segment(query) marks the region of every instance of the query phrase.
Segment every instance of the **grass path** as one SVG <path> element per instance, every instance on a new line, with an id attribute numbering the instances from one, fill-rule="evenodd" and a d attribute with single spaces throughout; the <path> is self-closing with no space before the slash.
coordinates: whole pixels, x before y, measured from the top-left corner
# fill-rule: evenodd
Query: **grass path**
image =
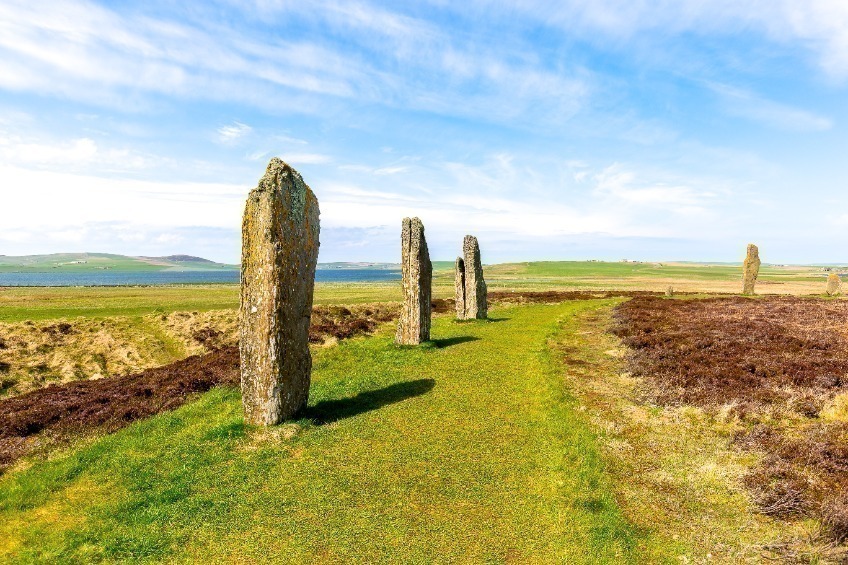
<path id="1" fill-rule="evenodd" d="M 434 346 L 402 349 L 391 344 L 391 328 L 372 338 L 353 340 L 316 352 L 311 404 L 304 419 L 266 431 L 244 428 L 241 417 L 239 392 L 228 389 L 215 390 L 177 411 L 156 417 L 0 478 L 0 561 L 123 560 L 325 562 L 485 562 L 594 563 L 639 561 L 638 550 L 650 541 L 626 522 L 615 503 L 593 434 L 564 385 L 547 343 L 561 320 L 611 301 L 583 301 L 559 305 L 498 309 L 490 322 L 455 323 L 444 317 L 434 321 Z"/>

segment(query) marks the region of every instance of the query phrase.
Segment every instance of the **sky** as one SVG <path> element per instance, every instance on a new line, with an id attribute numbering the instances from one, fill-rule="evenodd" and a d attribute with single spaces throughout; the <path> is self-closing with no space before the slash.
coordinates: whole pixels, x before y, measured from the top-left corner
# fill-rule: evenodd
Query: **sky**
<path id="1" fill-rule="evenodd" d="M 459 254 L 464 234 L 477 235 L 485 263 L 534 260 L 739 261 L 751 241 L 768 263 L 848 263 L 848 202 L 848 3 L 843 0 L 490 0 L 390 2 L 254 0 L 109 2 L 4 0 L 0 4 L 0 255 L 87 251 L 142 255 L 193 254 L 228 263 L 239 261 L 241 217 L 247 192 L 257 183 L 271 157 L 278 156 L 297 169 L 318 197 L 321 211 L 320 261 L 399 261 L 401 218 L 415 215 L 423 220 L 432 259 L 450 260 Z"/>

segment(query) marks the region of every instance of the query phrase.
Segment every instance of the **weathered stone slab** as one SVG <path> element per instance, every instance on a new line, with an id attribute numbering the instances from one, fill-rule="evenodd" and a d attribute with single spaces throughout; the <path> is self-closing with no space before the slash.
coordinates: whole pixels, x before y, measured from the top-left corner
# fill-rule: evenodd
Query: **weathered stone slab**
<path id="1" fill-rule="evenodd" d="M 748 244 L 746 257 L 743 263 L 743 294 L 752 296 L 755 292 L 755 285 L 758 275 L 761 262 L 759 258 L 757 245 L 752 244 Z"/>
<path id="2" fill-rule="evenodd" d="M 840 294 L 841 280 L 838 274 L 832 272 L 828 274 L 827 280 L 826 291 L 827 295 L 832 296 Z"/>
<path id="3" fill-rule="evenodd" d="M 257 187 L 249 193 L 243 218 L 240 313 L 240 344 L 242 397 L 246 423 L 257 425 L 273 425 L 291 417 L 306 406 L 310 384 L 312 363 L 308 345 L 308 333 L 313 300 L 314 281 L 319 245 L 319 206 L 316 198 L 299 173 L 278 158 L 273 158 Z"/>
<path id="4" fill-rule="evenodd" d="M 465 263 L 462 257 L 457 257 L 455 264 L 455 299 L 456 317 L 461 320 L 465 319 L 465 309 L 466 305 L 465 294 Z"/>
<path id="5" fill-rule="evenodd" d="M 416 345 L 430 339 L 431 312 L 432 268 L 424 232 L 424 226 L 419 218 L 404 218 L 402 225 L 402 283 L 403 303 L 396 335 L 396 343 L 407 345 Z"/>
<path id="6" fill-rule="evenodd" d="M 484 278 L 479 246 L 476 236 L 466 235 L 463 242 L 463 249 L 465 269 L 465 319 L 487 319 L 487 288 Z"/>

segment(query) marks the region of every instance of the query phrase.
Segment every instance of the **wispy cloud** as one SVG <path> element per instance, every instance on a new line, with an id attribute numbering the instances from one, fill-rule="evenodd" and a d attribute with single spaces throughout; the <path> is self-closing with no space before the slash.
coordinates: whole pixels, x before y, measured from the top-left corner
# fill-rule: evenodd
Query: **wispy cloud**
<path id="1" fill-rule="evenodd" d="M 101 147 L 93 140 L 85 137 L 59 141 L 50 139 L 26 139 L 18 135 L 0 130 L 0 164 L 6 164 L 43 169 L 78 171 L 96 166 L 104 172 L 115 172 L 138 170 L 148 167 L 154 162 L 154 157 L 124 148 Z"/>
<path id="2" fill-rule="evenodd" d="M 288 99 L 287 111 L 316 112 L 321 110 L 303 95 L 313 94 L 416 109 L 448 115 L 471 115 L 500 123 L 528 117 L 540 122 L 567 119 L 584 104 L 588 89 L 585 77 L 574 67 L 547 68 L 529 61 L 517 61 L 508 53 L 463 43 L 429 23 L 364 4 L 340 5 L 328 2 L 299 11 L 301 17 L 320 18 L 320 25 L 335 25 L 347 39 L 337 45 L 328 40 L 286 39 L 271 34 L 271 30 L 248 33 L 213 23 L 190 25 L 138 14 L 126 15 L 79 0 L 33 5 L 13 0 L 0 6 L 0 53 L 6 62 L 0 69 L 0 87 L 21 91 L 44 91 L 90 102 L 126 106 L 135 97 L 138 104 L 146 104 L 139 95 L 145 92 L 192 98 L 239 100 L 266 109 L 279 107 L 280 99 Z M 227 129 L 220 134 L 228 139 L 239 131 Z M 360 44 L 358 49 L 345 48 L 351 42 Z M 375 34 L 387 41 L 372 42 Z"/>
<path id="3" fill-rule="evenodd" d="M 201 225 L 231 228 L 238 225 L 249 186 L 210 183 L 149 181 L 102 177 L 87 174 L 25 169 L 10 165 L 0 165 L 0 183 L 3 187 L 4 204 L 0 209 L 0 223 L 6 228 L 17 228 L 54 226 L 113 221 L 138 222 L 139 218 L 152 225 L 165 226 L 192 226 Z M 22 213 L 29 210 L 37 211 L 35 215 Z"/>
<path id="4" fill-rule="evenodd" d="M 652 42 L 659 37 L 688 33 L 698 35 L 714 34 L 729 35 L 735 33 L 757 31 L 776 42 L 792 44 L 813 54 L 823 71 L 842 79 L 848 78 L 848 4 L 840 0 L 809 0 L 802 2 L 791 0 L 661 0 L 653 2 L 618 0 L 569 0 L 553 3 L 542 0 L 470 0 L 478 16 L 533 19 L 545 26 L 557 28 L 584 38 L 593 37 L 633 49 L 633 39 L 640 34 L 650 35 Z"/>
<path id="5" fill-rule="evenodd" d="M 714 92 L 719 95 L 723 108 L 728 114 L 756 121 L 775 128 L 793 131 L 824 131 L 832 128 L 833 124 L 830 119 L 809 111 L 793 107 L 789 105 L 766 99 L 746 90 L 725 85 L 713 83 L 709 85 Z"/>
<path id="6" fill-rule="evenodd" d="M 233 143 L 242 138 L 248 135 L 252 132 L 253 128 L 245 124 L 238 122 L 234 122 L 233 124 L 220 127 L 217 131 L 219 140 L 223 143 Z"/>

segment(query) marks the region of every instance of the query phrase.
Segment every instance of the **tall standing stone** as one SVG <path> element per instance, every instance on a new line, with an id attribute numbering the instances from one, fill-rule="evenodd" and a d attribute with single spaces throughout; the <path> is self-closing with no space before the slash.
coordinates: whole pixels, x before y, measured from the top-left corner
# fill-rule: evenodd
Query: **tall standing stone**
<path id="1" fill-rule="evenodd" d="M 311 358 L 308 345 L 308 335 L 313 299 L 314 280 L 319 244 L 319 209 L 317 199 L 298 172 L 278 158 L 273 158 L 256 188 L 249 193 L 243 218 L 240 311 L 241 390 L 246 423 L 257 425 L 273 425 L 291 417 L 306 406 L 311 378 Z"/>
<path id="2" fill-rule="evenodd" d="M 840 293 L 841 279 L 837 273 L 831 272 L 827 278 L 826 293 L 830 296 L 834 296 Z"/>
<path id="3" fill-rule="evenodd" d="M 455 264 L 455 306 L 457 319 L 465 319 L 466 298 L 465 289 L 465 263 L 462 257 L 457 257 Z"/>
<path id="4" fill-rule="evenodd" d="M 484 278 L 479 245 L 475 236 L 466 235 L 463 242 L 463 249 L 465 269 L 465 319 L 487 319 L 487 288 Z"/>
<path id="5" fill-rule="evenodd" d="M 752 244 L 748 244 L 746 257 L 743 263 L 743 294 L 748 295 L 753 295 L 756 281 L 757 279 L 761 262 L 759 258 L 757 245 Z"/>
<path id="6" fill-rule="evenodd" d="M 424 233 L 424 226 L 419 218 L 404 218 L 402 225 L 402 283 L 403 303 L 396 335 L 396 342 L 405 345 L 415 345 L 430 340 L 432 267 Z"/>

